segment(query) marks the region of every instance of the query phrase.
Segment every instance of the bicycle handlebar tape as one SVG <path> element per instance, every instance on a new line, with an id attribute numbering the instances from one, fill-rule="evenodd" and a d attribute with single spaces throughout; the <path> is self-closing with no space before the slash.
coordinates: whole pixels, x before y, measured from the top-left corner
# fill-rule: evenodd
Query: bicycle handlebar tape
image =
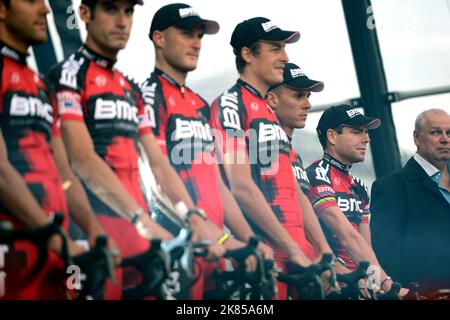
<path id="1" fill-rule="evenodd" d="M 55 213 L 52 219 L 52 224 L 59 225 L 57 226 L 62 226 L 63 220 L 64 220 L 64 216 L 61 214 L 57 213 L 56 215 Z"/>
<path id="2" fill-rule="evenodd" d="M 97 237 L 95 243 L 95 247 L 98 248 L 103 249 L 101 248 L 106 248 L 107 246 L 108 241 L 108 237 L 105 235 L 101 235 Z"/>
<path id="3" fill-rule="evenodd" d="M 249 240 L 249 246 L 254 247 L 252 248 L 257 248 L 258 244 L 260 241 L 256 236 L 252 236 Z"/>

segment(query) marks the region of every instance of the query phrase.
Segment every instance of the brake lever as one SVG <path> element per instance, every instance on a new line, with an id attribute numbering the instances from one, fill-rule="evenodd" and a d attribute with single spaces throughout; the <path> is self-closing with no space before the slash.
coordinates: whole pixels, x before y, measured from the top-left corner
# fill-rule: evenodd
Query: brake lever
<path id="1" fill-rule="evenodd" d="M 320 260 L 319 264 L 322 268 L 320 273 L 322 274 L 323 272 L 330 271 L 331 274 L 328 280 L 329 283 L 331 287 L 335 289 L 338 287 L 337 283 L 337 279 L 336 272 L 334 267 L 335 265 L 334 258 L 333 254 L 329 253 L 324 253 L 321 260 Z"/>
<path id="2" fill-rule="evenodd" d="M 394 282 L 391 287 L 390 290 L 382 294 L 374 294 L 374 300 L 403 300 L 399 293 L 401 288 L 401 284 L 396 282 Z"/>

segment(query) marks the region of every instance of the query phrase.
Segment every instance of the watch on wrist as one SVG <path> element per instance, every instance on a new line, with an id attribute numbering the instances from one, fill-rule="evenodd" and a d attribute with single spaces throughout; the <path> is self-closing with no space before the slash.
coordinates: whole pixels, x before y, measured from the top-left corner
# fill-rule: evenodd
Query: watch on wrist
<path id="1" fill-rule="evenodd" d="M 144 212 L 145 211 L 141 208 L 138 208 L 136 211 L 131 214 L 131 218 L 130 219 L 132 224 L 136 224 L 139 219 L 139 218 Z"/>
<path id="2" fill-rule="evenodd" d="M 344 266 L 346 266 L 346 262 L 340 257 L 336 256 L 334 260 L 336 261 L 334 262 L 338 262 Z"/>
<path id="3" fill-rule="evenodd" d="M 189 209 L 186 214 L 186 219 L 189 219 L 192 214 L 196 214 L 200 216 L 203 220 L 207 221 L 208 219 L 206 213 L 201 209 L 196 207 L 196 208 Z"/>

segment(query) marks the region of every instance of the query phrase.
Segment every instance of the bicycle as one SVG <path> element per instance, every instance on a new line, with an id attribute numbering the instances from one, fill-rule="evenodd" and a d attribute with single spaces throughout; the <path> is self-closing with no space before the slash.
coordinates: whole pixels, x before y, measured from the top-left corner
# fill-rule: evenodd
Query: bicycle
<path id="1" fill-rule="evenodd" d="M 244 300 L 248 299 L 253 300 L 270 300 L 274 296 L 276 291 L 274 263 L 272 260 L 265 260 L 257 250 L 257 246 L 259 241 L 256 237 L 252 237 L 246 246 L 242 248 L 226 251 L 224 258 L 231 258 L 236 264 L 233 270 L 224 271 L 222 270 L 215 270 L 212 275 L 216 283 L 216 289 L 205 293 L 205 299 L 212 300 L 223 300 L 234 299 Z M 257 260 L 257 269 L 254 271 L 247 271 L 245 261 L 250 255 L 254 255 Z"/>

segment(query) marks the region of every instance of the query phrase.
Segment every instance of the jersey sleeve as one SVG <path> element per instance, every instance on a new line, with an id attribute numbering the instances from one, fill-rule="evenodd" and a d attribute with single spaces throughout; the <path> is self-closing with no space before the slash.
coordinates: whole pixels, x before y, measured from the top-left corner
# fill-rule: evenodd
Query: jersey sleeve
<path id="1" fill-rule="evenodd" d="M 329 164 L 325 164 L 321 161 L 313 164 L 307 169 L 307 173 L 310 184 L 310 188 L 308 196 L 312 205 L 314 209 L 317 213 L 329 207 L 338 206 L 337 203 L 335 191 L 332 186 L 330 179 L 329 171 L 330 169 Z"/>
<path id="2" fill-rule="evenodd" d="M 70 58 L 52 68 L 48 74 L 48 78 L 54 86 L 56 100 L 56 104 L 61 121 L 68 120 L 75 120 L 84 121 L 82 101 L 82 88 L 81 69 L 83 69 L 85 62 L 84 58 L 76 59 L 76 55 L 72 55 Z"/>
<path id="3" fill-rule="evenodd" d="M 143 93 L 140 87 L 131 79 L 127 78 L 132 88 L 136 101 L 136 106 L 138 110 L 138 117 L 139 121 L 138 128 L 138 133 L 140 137 L 145 135 L 152 134 L 152 125 L 150 121 L 150 113 L 147 106 L 144 101 Z"/>
<path id="4" fill-rule="evenodd" d="M 211 106 L 211 111 L 209 123 L 213 130 L 218 150 L 222 155 L 231 152 L 247 151 L 245 135 L 246 128 L 245 119 L 245 106 L 241 99 L 239 99 L 239 93 L 235 91 L 227 91 L 216 99 Z"/>
<path id="5" fill-rule="evenodd" d="M 155 137 L 164 154 L 167 155 L 168 151 L 167 149 L 166 134 L 168 118 L 165 105 L 165 101 L 160 81 L 154 76 L 152 76 L 143 83 L 141 87 L 142 95 L 145 106 L 145 112 L 148 118 L 149 126 L 152 130 Z"/>
<path id="6" fill-rule="evenodd" d="M 35 76 L 37 76 L 41 79 L 43 87 L 42 88 L 46 94 L 50 103 L 52 107 L 52 119 L 53 117 L 51 132 L 51 136 L 55 136 L 57 137 L 61 136 L 60 123 L 59 115 L 56 102 L 55 92 L 55 88 L 52 82 L 46 77 L 41 75 L 35 74 Z"/>

